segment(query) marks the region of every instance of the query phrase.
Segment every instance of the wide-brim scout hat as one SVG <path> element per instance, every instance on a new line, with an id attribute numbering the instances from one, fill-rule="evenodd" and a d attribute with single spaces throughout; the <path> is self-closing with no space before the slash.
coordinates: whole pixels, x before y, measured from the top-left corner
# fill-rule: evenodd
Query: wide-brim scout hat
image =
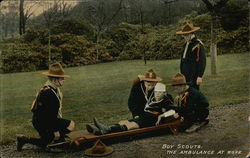
<path id="1" fill-rule="evenodd" d="M 188 22 L 183 25 L 185 26 L 182 26 L 182 30 L 176 32 L 176 34 L 186 34 L 194 32 L 200 29 L 200 27 L 196 27 L 192 25 L 194 24 L 190 23 L 188 23 Z"/>
<path id="2" fill-rule="evenodd" d="M 65 75 L 64 69 L 63 68 L 60 63 L 56 63 L 51 65 L 50 65 L 49 70 L 50 71 L 46 72 L 41 73 L 47 76 L 56 77 L 70 77 L 69 75 Z"/>
<path id="3" fill-rule="evenodd" d="M 94 146 L 88 149 L 86 149 L 84 153 L 86 154 L 84 155 L 93 156 L 105 156 L 110 154 L 115 150 L 111 147 L 109 147 L 107 146 L 99 140 L 94 144 Z"/>
<path id="4" fill-rule="evenodd" d="M 158 82 L 163 80 L 159 77 L 157 77 L 156 73 L 151 69 L 149 70 L 148 71 L 145 75 L 138 75 L 138 77 L 140 80 L 141 81 L 145 81 Z"/>
<path id="5" fill-rule="evenodd" d="M 185 76 L 183 74 L 179 73 L 177 73 L 172 79 L 171 85 L 173 86 L 186 85 L 190 83 L 186 82 Z"/>

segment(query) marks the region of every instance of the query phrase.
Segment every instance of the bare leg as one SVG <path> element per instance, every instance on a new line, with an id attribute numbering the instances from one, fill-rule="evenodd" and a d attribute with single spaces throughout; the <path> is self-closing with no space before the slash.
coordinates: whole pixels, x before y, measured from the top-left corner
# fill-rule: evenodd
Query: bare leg
<path id="1" fill-rule="evenodd" d="M 139 125 L 135 122 L 131 122 L 127 120 L 123 120 L 118 123 L 121 125 L 125 125 L 126 126 L 128 130 L 137 129 L 139 128 Z"/>

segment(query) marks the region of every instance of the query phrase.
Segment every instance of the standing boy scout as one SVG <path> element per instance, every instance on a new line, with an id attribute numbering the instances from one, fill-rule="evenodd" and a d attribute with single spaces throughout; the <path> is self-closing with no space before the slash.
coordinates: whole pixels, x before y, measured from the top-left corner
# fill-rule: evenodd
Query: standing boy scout
<path id="1" fill-rule="evenodd" d="M 23 136 L 17 136 L 17 150 L 21 152 L 23 145 L 27 143 L 39 146 L 43 149 L 46 149 L 47 145 L 53 142 L 55 143 L 64 142 L 64 135 L 72 131 L 75 125 L 73 121 L 62 118 L 61 107 L 62 109 L 62 98 L 63 96 L 61 92 L 60 88 L 64 83 L 64 77 L 70 77 L 64 73 L 62 66 L 58 63 L 51 65 L 48 72 L 43 72 L 44 75 L 48 76 L 48 80 L 38 94 L 35 100 L 32 105 L 31 110 L 33 113 L 32 124 L 39 134 L 41 138 L 30 138 Z"/>
<path id="2" fill-rule="evenodd" d="M 187 82 L 190 82 L 190 86 L 199 90 L 199 86 L 202 82 L 202 77 L 204 73 L 206 65 L 206 58 L 205 49 L 203 44 L 200 40 L 196 38 L 194 32 L 200 29 L 200 27 L 194 27 L 192 23 L 187 23 L 183 26 L 181 31 L 176 32 L 176 34 L 180 34 L 185 39 L 186 43 L 183 48 L 183 52 L 181 57 L 180 66 L 180 71 L 185 77 Z"/>

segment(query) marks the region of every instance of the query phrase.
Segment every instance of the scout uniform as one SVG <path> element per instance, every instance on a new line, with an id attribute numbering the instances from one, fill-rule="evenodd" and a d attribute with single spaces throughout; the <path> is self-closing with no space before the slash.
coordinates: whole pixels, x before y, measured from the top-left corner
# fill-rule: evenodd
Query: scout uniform
<path id="1" fill-rule="evenodd" d="M 204 95 L 199 91 L 192 87 L 188 86 L 186 81 L 184 75 L 178 73 L 173 77 L 172 82 L 172 86 L 175 86 L 186 85 L 186 87 L 182 94 L 178 97 L 178 107 L 176 110 L 176 111 L 180 116 L 184 118 L 185 121 L 193 123 L 204 124 L 204 123 L 207 124 L 208 122 L 208 118 L 209 112 L 208 108 L 209 104 L 208 101 Z"/>
<path id="2" fill-rule="evenodd" d="M 131 90 L 128 101 L 128 105 L 129 109 L 132 114 L 133 117 L 142 115 L 144 113 L 144 109 L 147 102 L 148 102 L 153 98 L 154 94 L 154 89 L 150 90 L 151 91 L 146 91 L 146 88 L 144 84 L 144 81 L 154 82 L 158 82 L 162 80 L 161 78 L 157 77 L 155 72 L 151 69 L 144 75 L 146 76 L 140 75 L 138 75 L 138 79 L 137 80 L 134 84 Z"/>
<path id="3" fill-rule="evenodd" d="M 21 152 L 22 146 L 26 143 L 28 143 L 36 145 L 40 147 L 45 148 L 48 144 L 52 142 L 54 138 L 54 132 L 55 132 L 59 131 L 60 135 L 60 136 L 63 140 L 65 135 L 66 134 L 70 132 L 67 128 L 70 124 L 71 120 L 63 119 L 62 116 L 61 110 L 62 106 L 62 102 L 63 96 L 59 87 L 56 86 L 48 80 L 45 84 L 43 88 L 39 91 L 31 107 L 31 111 L 33 112 L 32 123 L 35 129 L 36 129 L 40 136 L 40 138 L 34 138 L 18 137 L 17 139 L 18 143 L 17 150 Z M 49 77 L 58 77 L 65 78 L 63 77 L 68 77 L 70 76 L 64 74 L 64 70 L 60 64 L 55 64 L 51 65 L 48 72 L 44 72 L 43 74 Z"/>
<path id="4" fill-rule="evenodd" d="M 132 113 L 133 119 L 127 120 L 130 122 L 135 122 L 140 127 L 144 127 L 149 126 L 156 122 L 157 120 L 157 115 L 153 114 L 155 113 L 159 113 L 156 111 L 152 112 L 152 113 L 148 112 L 150 110 L 146 109 L 145 111 L 145 105 L 151 101 L 154 96 L 154 88 L 150 89 L 152 90 L 147 91 L 145 85 L 145 81 L 148 82 L 158 82 L 162 80 L 161 78 L 157 77 L 155 72 L 151 69 L 144 75 L 138 75 L 138 77 L 134 82 L 133 86 L 132 86 L 128 101 L 128 107 L 131 113 Z M 128 130 L 127 126 L 125 125 L 116 124 L 111 126 L 107 126 L 103 125 L 100 123 L 95 119 L 94 120 L 95 127 L 89 124 L 86 125 L 86 129 L 91 133 L 95 134 L 96 135 L 100 135 L 110 133 L 119 132 Z"/>
<path id="5" fill-rule="evenodd" d="M 165 95 L 159 100 L 157 102 L 153 96 L 151 100 L 150 99 L 144 108 L 142 113 L 140 113 L 139 117 L 136 117 L 127 121 L 131 122 L 135 122 L 139 127 L 140 128 L 150 127 L 155 125 L 158 119 L 158 117 L 161 113 L 162 114 L 168 110 L 172 109 L 170 105 L 172 105 L 173 101 L 173 98 L 168 94 Z M 107 126 L 100 123 L 95 119 L 94 120 L 95 127 L 89 124 L 86 125 L 86 129 L 91 133 L 95 134 L 96 135 L 101 135 L 105 134 L 118 132 L 127 131 L 128 129 L 126 125 L 115 124 L 111 126 Z M 160 89 L 162 85 L 164 86 L 164 93 L 166 90 L 165 91 L 165 86 L 164 84 L 160 83 L 157 83 L 155 87 L 155 91 L 161 91 L 161 89 Z"/>
<path id="6" fill-rule="evenodd" d="M 203 122 L 208 116 L 209 112 L 208 108 L 209 104 L 205 96 L 197 90 L 191 87 L 187 86 L 185 92 L 179 98 L 180 101 L 178 112 L 180 116 L 184 117 L 184 119 L 186 119 L 191 122 Z"/>
<path id="7" fill-rule="evenodd" d="M 144 109 L 144 111 L 138 118 L 134 118 L 129 120 L 131 122 L 136 122 L 139 126 L 141 128 L 149 127 L 154 126 L 158 119 L 158 116 L 171 109 L 173 109 L 173 106 L 171 106 L 173 102 L 173 99 L 171 95 L 167 94 L 161 99 L 162 100 L 156 101 L 154 97 L 149 103 L 147 103 Z"/>
<path id="8" fill-rule="evenodd" d="M 196 83 L 196 81 L 198 77 L 202 78 L 203 75 L 205 70 L 206 64 L 206 57 L 204 44 L 198 39 L 195 37 L 188 42 L 183 46 L 183 50 L 180 63 L 180 71 L 185 77 L 187 82 L 190 82 L 190 86 L 195 88 L 198 89 L 199 89 L 199 87 Z M 194 27 L 192 24 L 188 23 L 184 25 L 181 31 L 176 32 L 176 34 L 182 34 L 180 35 L 192 33 L 200 29 L 200 27 Z"/>
<path id="9" fill-rule="evenodd" d="M 150 102 L 146 104 L 144 111 L 146 112 L 143 117 L 139 118 L 138 117 L 138 122 L 137 120 L 134 120 L 135 123 L 137 121 L 137 123 L 140 127 L 140 128 L 153 126 L 157 124 L 157 125 L 161 122 L 157 122 L 161 114 L 162 115 L 165 117 L 168 117 L 165 115 L 169 114 L 169 111 L 175 111 L 176 107 L 174 106 L 173 105 L 174 102 L 172 97 L 171 95 L 166 93 L 166 85 L 162 83 L 157 83 L 154 90 L 156 94 L 158 92 L 164 92 L 160 94 L 162 95 L 163 94 L 165 95 L 159 100 L 156 98 L 154 98 L 158 96 L 155 96 Z M 167 118 L 169 119 L 164 119 L 166 123 L 166 121 L 169 121 L 173 118 Z M 159 94 L 158 97 L 160 97 Z"/>

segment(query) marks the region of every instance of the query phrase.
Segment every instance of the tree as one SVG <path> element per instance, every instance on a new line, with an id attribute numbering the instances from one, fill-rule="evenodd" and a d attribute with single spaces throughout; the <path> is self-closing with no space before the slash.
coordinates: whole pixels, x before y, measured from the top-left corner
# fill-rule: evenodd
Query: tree
<path id="1" fill-rule="evenodd" d="M 92 3 L 84 3 L 81 5 L 86 5 L 84 6 L 88 8 L 85 11 L 86 15 L 85 16 L 87 15 L 86 19 L 89 23 L 93 25 L 96 33 L 95 38 L 95 42 L 97 45 L 96 54 L 96 59 L 98 62 L 99 55 L 99 51 L 98 47 L 101 36 L 102 33 L 111 25 L 114 20 L 118 15 L 123 8 L 123 1 L 125 0 L 118 0 L 120 1 L 114 0 L 115 1 L 109 0 L 111 1 L 101 0 L 94 0 L 90 2 Z"/>
<path id="2" fill-rule="evenodd" d="M 48 65 L 52 64 L 51 63 L 51 27 L 53 20 L 53 18 L 57 17 L 56 16 L 56 8 L 55 10 L 52 6 L 51 8 L 51 3 L 49 2 L 45 4 L 44 7 L 43 15 L 44 17 L 46 26 L 48 30 L 48 45 L 49 51 L 48 49 L 49 54 L 48 59 Z"/>
<path id="3" fill-rule="evenodd" d="M 43 3 L 45 3 L 44 7 L 43 16 L 45 20 L 45 24 L 48 30 L 48 40 L 49 56 L 48 65 L 52 64 L 51 63 L 51 32 L 52 24 L 55 22 L 62 21 L 70 15 L 70 10 L 72 9 L 71 5 L 69 5 L 63 0 L 55 0 L 53 3 L 53 5 L 50 1 L 46 2 Z"/>
<path id="4" fill-rule="evenodd" d="M 229 31 L 237 30 L 240 26 L 248 25 L 249 17 L 249 7 L 246 0 L 238 0 L 236 1 L 229 1 L 225 7 L 220 10 L 220 17 L 219 17 L 221 25 L 222 26 L 224 30 Z"/>
<path id="5" fill-rule="evenodd" d="M 1 26 L 0 35 L 2 35 L 4 37 L 12 36 L 18 32 L 18 5 L 13 1 L 6 1 L 1 3 L 0 4 L 0 28 Z"/>
<path id="6" fill-rule="evenodd" d="M 34 1 L 36 2 L 30 3 L 29 7 L 27 4 L 25 8 L 24 5 L 25 0 L 20 0 L 19 3 L 20 3 L 19 6 L 19 34 L 21 35 L 25 33 L 27 20 L 33 15 L 33 13 L 32 8 L 39 3 L 41 2 L 38 1 Z"/>
<path id="7" fill-rule="evenodd" d="M 25 22 L 24 13 L 24 0 L 20 0 L 19 11 L 19 15 L 20 13 L 19 18 L 20 16 L 19 21 L 19 34 L 21 35 L 25 33 L 25 27 L 24 22 L 25 24 L 24 20 Z"/>
<path id="8" fill-rule="evenodd" d="M 216 34 L 215 29 L 215 25 L 217 18 L 218 14 L 220 13 L 220 9 L 226 5 L 226 3 L 230 0 L 221 0 L 217 2 L 211 2 L 208 0 L 202 0 L 205 4 L 207 8 L 210 13 L 211 17 L 211 42 L 210 46 L 211 62 L 211 73 L 213 74 L 217 74 L 217 70 L 216 72 L 217 66 L 216 67 L 217 58 L 217 49 Z"/>
<path id="9" fill-rule="evenodd" d="M 170 4 L 176 1 L 175 0 L 166 0 L 164 1 L 165 5 L 168 5 L 168 24 L 170 24 L 172 21 L 171 11 L 170 11 L 171 9 L 170 9 Z M 177 0 L 176 0 L 177 1 Z"/>

